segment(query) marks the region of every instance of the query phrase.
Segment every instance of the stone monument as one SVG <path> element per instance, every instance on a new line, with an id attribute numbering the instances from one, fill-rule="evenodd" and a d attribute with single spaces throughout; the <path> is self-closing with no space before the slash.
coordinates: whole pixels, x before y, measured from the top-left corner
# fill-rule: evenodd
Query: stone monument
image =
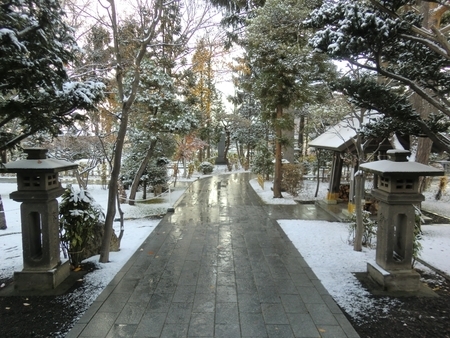
<path id="1" fill-rule="evenodd" d="M 54 289 L 70 275 L 70 262 L 61 263 L 60 254 L 59 223 L 59 214 L 57 197 L 61 196 L 64 191 L 58 179 L 58 172 L 77 168 L 77 164 L 61 160 L 46 158 L 47 149 L 39 148 L 29 148 L 24 150 L 28 155 L 27 159 L 12 162 L 5 164 L 6 172 L 17 173 L 18 190 L 10 194 L 11 199 L 21 203 L 21 220 L 23 255 L 23 270 L 14 272 L 14 287 L 17 291 L 50 290 Z"/>
<path id="2" fill-rule="evenodd" d="M 420 288 L 420 275 L 412 268 L 415 215 L 415 209 L 414 205 L 424 200 L 424 196 L 419 193 L 419 176 L 442 176 L 444 171 L 416 162 L 409 162 L 407 158 L 411 153 L 405 150 L 387 150 L 388 159 L 359 165 L 362 170 L 374 173 L 374 187 L 371 192 L 372 196 L 379 201 L 376 258 L 376 262 L 368 263 L 367 267 L 369 276 L 388 291 L 396 291 L 415 292 Z"/>
<path id="3" fill-rule="evenodd" d="M 224 156 L 225 156 L 225 134 L 222 133 L 218 144 L 218 155 L 215 161 L 215 164 L 218 165 L 227 164 L 227 162 Z"/>

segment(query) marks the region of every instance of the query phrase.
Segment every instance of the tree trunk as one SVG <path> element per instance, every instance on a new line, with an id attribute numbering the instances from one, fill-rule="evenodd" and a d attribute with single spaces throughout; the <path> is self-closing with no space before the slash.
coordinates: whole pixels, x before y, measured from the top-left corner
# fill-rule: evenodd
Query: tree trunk
<path id="1" fill-rule="evenodd" d="M 105 220 L 105 230 L 101 248 L 99 262 L 104 263 L 109 262 L 110 244 L 113 231 L 113 224 L 116 211 L 116 202 L 118 191 L 118 182 L 121 166 L 122 153 L 128 124 L 129 112 L 129 106 L 124 106 L 122 110 L 122 116 L 114 152 L 113 166 L 110 179 L 108 194 L 107 210 Z"/>
<path id="2" fill-rule="evenodd" d="M 86 190 L 87 188 L 87 187 L 84 181 L 80 175 L 81 174 L 77 171 L 79 170 L 74 170 L 76 179 L 78 183 L 80 189 Z"/>
<path id="3" fill-rule="evenodd" d="M 137 172 L 136 173 L 131 186 L 130 188 L 129 197 L 129 205 L 134 205 L 135 203 L 136 195 L 138 188 L 140 180 L 150 159 L 153 154 L 153 151 L 157 141 L 153 140 L 150 145 L 148 149 L 145 157 L 142 161 Z"/>
<path id="4" fill-rule="evenodd" d="M 275 168 L 274 172 L 273 195 L 274 198 L 282 198 L 281 188 L 282 178 L 282 145 L 281 143 L 282 131 L 280 123 L 275 122 L 275 132 L 276 136 L 275 145 Z M 277 112 L 276 119 L 281 120 L 283 116 L 283 108 L 279 105 L 277 108 Z"/>
<path id="5" fill-rule="evenodd" d="M 421 14 L 423 14 L 423 27 L 429 29 L 432 25 L 439 29 L 442 12 L 435 10 L 440 4 L 432 4 L 426 1 L 419 1 L 420 9 Z M 428 164 L 429 160 L 429 156 L 433 142 L 428 138 L 419 137 L 418 141 L 415 161 L 424 164 Z M 426 119 L 429 116 L 432 109 L 431 105 L 423 99 L 417 94 L 414 93 L 412 97 L 412 103 L 414 108 L 420 115 L 422 119 Z M 424 187 L 423 181 L 425 180 L 423 176 L 420 181 L 419 188 L 420 193 Z"/>
<path id="6" fill-rule="evenodd" d="M 250 164 L 250 153 L 251 149 L 250 144 L 247 144 L 247 149 L 246 158 L 244 166 L 244 170 L 249 170 Z"/>
<path id="7" fill-rule="evenodd" d="M 225 143 L 224 152 L 223 156 L 226 164 L 229 171 L 232 171 L 232 168 L 230 168 L 228 159 L 227 157 L 228 153 L 231 143 L 230 137 L 230 133 L 229 131 L 225 131 Z"/>
<path id="8" fill-rule="evenodd" d="M 299 154 L 298 154 L 300 158 L 303 158 L 304 154 L 303 143 L 304 143 L 304 139 L 305 121 L 305 116 L 301 115 L 303 116 L 300 116 L 299 126 L 298 135 L 298 141 L 297 145 L 299 150 Z"/>
<path id="9" fill-rule="evenodd" d="M 245 156 L 244 149 L 243 145 L 239 144 L 239 143 L 236 139 L 235 144 L 235 145 L 237 152 L 238 157 L 238 161 L 242 168 L 243 167 L 244 167 Z"/>
<path id="10" fill-rule="evenodd" d="M 319 170 L 321 162 L 321 156 L 322 150 L 318 148 L 316 150 L 317 165 L 316 180 L 317 183 L 316 186 L 315 196 L 313 197 L 317 197 L 318 195 L 320 183 L 320 170 Z"/>
<path id="11" fill-rule="evenodd" d="M 362 240 L 364 229 L 362 210 L 362 178 L 363 178 L 361 170 L 358 170 L 354 176 L 355 182 L 355 203 L 356 225 L 354 243 L 354 251 L 362 251 Z"/>
<path id="12" fill-rule="evenodd" d="M 426 137 L 417 137 L 417 147 L 415 157 L 415 161 L 427 165 L 429 161 L 429 157 L 432 148 L 433 142 L 430 138 Z M 412 99 L 413 106 L 423 119 L 426 119 L 429 115 L 432 109 L 429 103 L 424 100 L 417 94 L 413 94 Z M 425 188 L 426 177 L 421 176 L 419 180 L 419 192 L 422 193 Z"/>
<path id="13" fill-rule="evenodd" d="M 183 157 L 182 161 L 183 169 L 183 178 L 187 178 L 188 176 L 188 172 L 186 159 Z"/>
<path id="14" fill-rule="evenodd" d="M 207 137 L 207 141 L 206 141 L 208 145 L 207 144 L 206 151 L 206 159 L 210 159 L 211 157 L 211 141 L 209 129 L 210 127 L 208 122 L 208 130 Z"/>
<path id="15" fill-rule="evenodd" d="M 117 196 L 117 209 L 119 214 L 120 222 L 120 230 L 118 238 L 118 249 L 120 249 L 120 243 L 124 233 L 124 214 L 121 208 L 120 201 L 120 196 Z"/>
<path id="16" fill-rule="evenodd" d="M 116 211 L 116 200 L 118 192 L 118 181 L 120 173 L 122 158 L 122 154 L 128 125 L 129 115 L 139 89 L 141 71 L 140 66 L 143 59 L 147 52 L 148 45 L 154 38 L 157 31 L 156 27 L 160 21 L 162 13 L 162 2 L 156 2 L 152 20 L 146 37 L 140 44 L 133 63 L 133 74 L 130 89 L 126 96 L 123 82 L 122 55 L 119 44 L 119 25 L 117 21 L 117 16 L 115 4 L 115 0 L 108 0 L 109 4 L 109 16 L 111 20 L 111 25 L 115 60 L 113 60 L 116 65 L 115 73 L 118 96 L 118 100 L 122 105 L 121 109 L 122 113 L 119 119 L 119 128 L 115 145 L 113 163 L 110 180 L 108 195 L 107 210 L 105 220 L 105 230 L 100 252 L 100 262 L 105 263 L 109 261 L 110 243 L 113 232 L 113 223 Z"/>

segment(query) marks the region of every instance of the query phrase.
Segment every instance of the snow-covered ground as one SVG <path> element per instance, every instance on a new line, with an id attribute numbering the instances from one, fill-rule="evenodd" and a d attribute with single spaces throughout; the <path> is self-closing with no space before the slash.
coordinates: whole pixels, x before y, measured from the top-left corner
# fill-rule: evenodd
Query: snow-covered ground
<path id="1" fill-rule="evenodd" d="M 356 279 L 352 273 L 366 271 L 366 261 L 374 261 L 375 249 L 364 248 L 362 252 L 355 252 L 348 242 L 348 228 L 346 223 L 315 221 L 293 220 L 279 220 L 280 225 L 333 297 L 346 312 L 356 318 L 362 313 L 366 313 L 367 309 L 375 307 L 388 309 L 390 303 L 383 299 L 376 301 L 372 300 Z M 98 264 L 99 269 L 86 275 L 86 282 L 96 286 L 93 291 L 84 295 L 87 305 L 92 302 L 159 223 L 159 219 L 143 217 L 162 214 L 177 201 L 187 186 L 180 181 L 171 192 L 170 197 L 167 193 L 155 204 L 140 203 L 132 207 L 127 204 L 121 204 L 125 215 L 125 232 L 121 242 L 121 250 L 110 254 L 111 263 L 105 264 L 98 263 L 98 255 L 88 259 Z M 0 231 L 0 247 L 2 258 L 0 270 L 0 278 L 11 277 L 14 271 L 22 270 L 20 215 L 20 204 L 10 199 L 9 194 L 17 189 L 16 183 L 0 183 L 0 192 L 3 202 L 8 228 Z M 423 225 L 422 253 L 420 258 L 450 275 L 450 225 L 434 225 Z M 440 202 L 434 199 L 435 191 L 431 190 L 425 194 L 426 200 L 423 204 L 424 208 L 445 215 L 450 215 L 450 197 L 445 192 Z M 251 180 L 252 186 L 266 203 L 296 203 L 293 197 L 285 193 L 283 199 L 272 199 L 271 182 L 265 182 L 263 190 L 255 180 Z M 89 191 L 100 205 L 106 208 L 107 192 L 98 185 L 89 186 Z M 301 195 L 296 199 L 313 200 L 316 186 L 315 181 L 305 181 Z M 321 183 L 318 198 L 323 198 L 327 187 L 327 183 Z M 226 174 L 225 168 L 217 165 L 213 174 Z M 117 234 L 119 224 L 115 222 Z M 197 174 L 191 180 L 199 179 Z M 423 266 L 417 266 L 423 269 L 428 269 Z"/>

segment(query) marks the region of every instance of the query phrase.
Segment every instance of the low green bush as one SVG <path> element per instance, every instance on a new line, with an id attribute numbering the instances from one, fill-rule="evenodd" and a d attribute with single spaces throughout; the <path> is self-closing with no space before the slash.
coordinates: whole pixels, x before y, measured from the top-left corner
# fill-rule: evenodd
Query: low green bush
<path id="1" fill-rule="evenodd" d="M 104 221 L 104 214 L 100 205 L 98 205 L 88 191 L 82 190 L 76 192 L 70 184 L 62 195 L 62 200 L 59 206 L 59 221 L 61 237 L 61 241 L 68 253 L 71 264 L 75 267 L 80 265 L 83 255 L 83 251 L 88 241 L 94 234 L 94 229 L 99 223 Z"/>
<path id="2" fill-rule="evenodd" d="M 199 164 L 199 171 L 203 174 L 211 174 L 213 172 L 214 168 L 214 166 L 209 162 L 206 161 Z"/>

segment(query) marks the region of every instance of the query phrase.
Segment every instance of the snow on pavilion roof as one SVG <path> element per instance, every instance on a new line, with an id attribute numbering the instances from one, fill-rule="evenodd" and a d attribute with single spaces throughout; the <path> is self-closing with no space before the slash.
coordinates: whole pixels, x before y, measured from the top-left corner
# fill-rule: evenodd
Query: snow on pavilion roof
<path id="1" fill-rule="evenodd" d="M 309 146 L 315 148 L 324 149 L 341 152 L 348 148 L 352 144 L 352 140 L 356 135 L 356 131 L 360 129 L 361 127 L 358 117 L 347 116 L 340 122 L 336 125 L 330 128 L 322 134 L 316 138 L 309 142 Z M 365 115 L 362 124 L 363 125 L 369 122 L 369 120 L 380 116 L 379 112 Z"/>

